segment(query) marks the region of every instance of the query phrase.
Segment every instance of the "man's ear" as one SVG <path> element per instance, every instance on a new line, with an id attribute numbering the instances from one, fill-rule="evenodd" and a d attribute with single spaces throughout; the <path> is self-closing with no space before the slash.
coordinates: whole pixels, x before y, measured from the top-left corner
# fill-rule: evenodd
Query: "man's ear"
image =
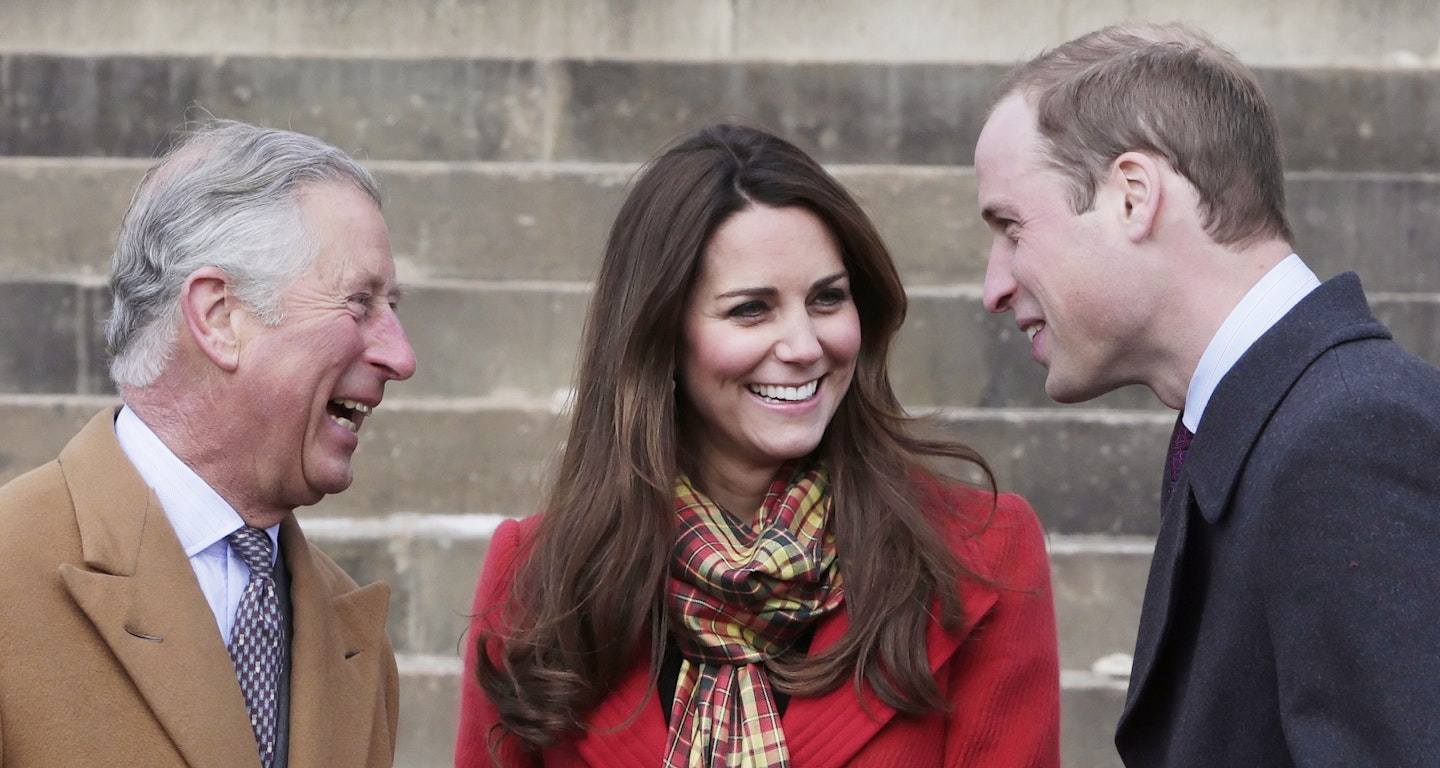
<path id="1" fill-rule="evenodd" d="M 246 312 L 230 289 L 228 275 L 217 267 L 207 266 L 192 272 L 181 285 L 180 306 L 186 329 L 200 351 L 218 367 L 227 372 L 232 372 L 238 367 L 239 355 L 240 324 Z"/>
<path id="2" fill-rule="evenodd" d="M 1131 151 L 1122 154 L 1113 161 L 1109 183 L 1115 185 L 1115 192 L 1123 204 L 1122 220 L 1125 233 L 1132 242 L 1138 242 L 1147 238 L 1157 223 L 1164 196 L 1161 163 L 1153 156 L 1143 152 Z"/>

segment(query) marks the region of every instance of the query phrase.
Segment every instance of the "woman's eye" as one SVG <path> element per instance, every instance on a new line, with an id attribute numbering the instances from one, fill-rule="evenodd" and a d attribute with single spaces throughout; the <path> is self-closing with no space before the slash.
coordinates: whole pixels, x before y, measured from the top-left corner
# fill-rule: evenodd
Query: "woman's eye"
<path id="1" fill-rule="evenodd" d="M 828 288 L 819 292 L 814 299 L 816 303 L 823 306 L 835 306 L 843 303 L 849 299 L 850 295 L 848 290 L 841 288 Z"/>
<path id="2" fill-rule="evenodd" d="M 732 308 L 728 313 L 729 317 L 748 318 L 752 318 L 760 316 L 765 312 L 767 308 L 764 302 L 758 301 L 749 301 Z"/>

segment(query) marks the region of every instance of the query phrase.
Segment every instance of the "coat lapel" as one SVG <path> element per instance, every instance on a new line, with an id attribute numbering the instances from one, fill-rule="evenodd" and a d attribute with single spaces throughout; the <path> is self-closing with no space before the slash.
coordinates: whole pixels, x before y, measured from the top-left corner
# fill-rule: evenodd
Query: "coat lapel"
<path id="1" fill-rule="evenodd" d="M 73 598 L 110 649 L 188 764 L 250 768 L 256 763 L 256 745 L 232 662 L 191 566 L 156 497 L 139 477 L 114 438 L 113 409 L 97 415 L 61 453 L 60 463 L 73 498 L 86 570 L 65 563 L 59 574 Z"/>
<path id="2" fill-rule="evenodd" d="M 864 700 L 856 697 L 853 686 L 847 683 L 821 697 L 791 699 L 782 720 L 793 765 L 821 768 L 844 765 L 897 714 L 866 689 Z M 661 764 L 669 734 L 658 697 L 649 681 L 648 654 L 638 653 L 636 662 L 614 691 L 597 707 L 585 735 L 574 744 L 586 763 L 596 766 Z M 967 581 L 961 595 L 966 614 L 962 632 L 948 633 L 932 622 L 926 639 L 932 673 L 944 666 L 999 597 L 992 588 Z M 812 642 L 811 653 L 823 651 L 838 641 L 849 627 L 847 611 L 840 611 L 822 621 Z"/>
<path id="3" fill-rule="evenodd" d="M 372 731 L 381 679 L 394 665 L 384 630 L 389 604 L 389 587 L 381 582 L 339 593 L 333 576 L 319 567 L 294 516 L 281 523 L 281 546 L 289 572 L 294 635 L 292 639 L 289 766 L 296 768 L 340 765 L 357 766 L 369 764 L 369 740 L 354 736 Z"/>
<path id="4" fill-rule="evenodd" d="M 1306 297 L 1249 348 L 1216 386 L 1172 493 L 1162 490 L 1162 519 L 1145 594 L 1129 690 L 1119 726 L 1123 729 L 1150 679 L 1157 659 L 1161 654 L 1175 604 L 1189 525 L 1219 524 L 1231 507 L 1231 500 L 1252 449 L 1295 381 L 1318 357 L 1339 344 L 1359 339 L 1391 337 L 1388 330 L 1371 315 L 1357 276 L 1349 272 L 1329 280 Z"/>
<path id="5" fill-rule="evenodd" d="M 809 768 L 836 768 L 847 764 L 896 714 L 895 710 L 878 699 L 867 686 L 857 698 L 854 686 L 848 682 L 823 696 L 792 699 L 782 719 L 792 764 Z M 932 673 L 938 673 L 997 601 L 998 596 L 994 588 L 969 580 L 962 583 L 961 598 L 965 619 L 959 632 L 946 632 L 937 622 L 931 621 L 927 634 L 927 652 Z M 849 627 L 848 610 L 825 619 L 817 629 L 811 652 L 822 652 L 840 639 Z"/>
<path id="6" fill-rule="evenodd" d="M 1162 517 L 1145 591 L 1127 698 L 1119 722 L 1122 728 L 1152 670 L 1157 653 L 1170 621 L 1178 576 L 1183 564 L 1183 556 L 1189 524 L 1189 502 L 1191 495 L 1190 471 L 1182 471 L 1173 489 L 1168 489 L 1168 467 L 1162 474 Z M 1197 443 L 1192 443 L 1190 450 L 1193 455 Z"/>

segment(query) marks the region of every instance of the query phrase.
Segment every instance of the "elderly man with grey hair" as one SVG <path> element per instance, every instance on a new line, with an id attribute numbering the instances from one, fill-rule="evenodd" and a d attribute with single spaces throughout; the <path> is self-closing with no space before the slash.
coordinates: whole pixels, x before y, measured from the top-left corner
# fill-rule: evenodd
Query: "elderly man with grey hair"
<path id="1" fill-rule="evenodd" d="M 214 120 L 187 135 L 140 183 L 122 225 L 111 278 L 115 306 L 105 330 L 123 406 L 99 413 L 53 461 L 0 488 L 0 763 L 8 768 L 111 765 L 245 767 L 308 766 L 389 766 L 394 760 L 399 678 L 385 627 L 389 590 L 379 583 L 362 588 L 304 538 L 292 510 L 348 488 L 361 425 L 381 400 L 386 382 L 411 377 L 416 362 L 394 309 L 400 295 L 376 183 L 369 173 L 342 152 L 306 135 Z"/>

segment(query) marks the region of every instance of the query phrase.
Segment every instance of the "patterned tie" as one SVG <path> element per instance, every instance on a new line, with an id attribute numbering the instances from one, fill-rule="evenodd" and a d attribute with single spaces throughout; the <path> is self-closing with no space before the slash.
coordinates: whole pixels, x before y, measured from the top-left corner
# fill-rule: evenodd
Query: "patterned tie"
<path id="1" fill-rule="evenodd" d="M 251 718 L 262 766 L 269 768 L 273 761 L 277 730 L 277 692 L 281 663 L 283 628 L 273 571 L 271 538 L 264 530 L 246 526 L 241 528 L 226 538 L 250 568 L 250 578 L 238 607 L 229 644 L 230 652 Z"/>
<path id="2" fill-rule="evenodd" d="M 1172 489 L 1178 478 L 1194 435 L 1182 422 L 1178 420 L 1172 436 L 1168 452 L 1167 461 L 1169 485 Z"/>

